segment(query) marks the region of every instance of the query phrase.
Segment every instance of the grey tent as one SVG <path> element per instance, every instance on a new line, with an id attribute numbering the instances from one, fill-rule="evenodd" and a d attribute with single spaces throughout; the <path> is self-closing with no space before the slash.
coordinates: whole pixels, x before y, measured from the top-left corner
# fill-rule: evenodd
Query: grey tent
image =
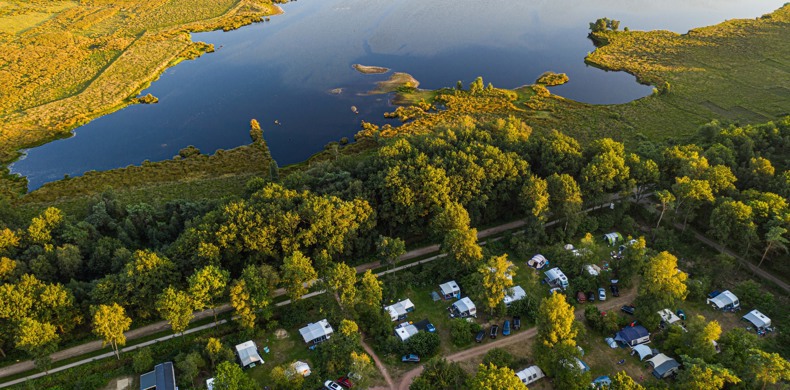
<path id="1" fill-rule="evenodd" d="M 650 364 L 654 369 L 652 373 L 656 378 L 661 379 L 665 378 L 677 372 L 680 365 L 676 360 L 665 355 L 661 353 L 654 357 L 648 360 Z"/>
<path id="2" fill-rule="evenodd" d="M 241 344 L 235 346 L 236 352 L 239 359 L 242 367 L 246 368 L 253 367 L 257 364 L 263 364 L 264 362 L 260 355 L 259 355 L 257 347 L 253 341 L 248 341 Z"/>
<path id="3" fill-rule="evenodd" d="M 305 327 L 300 329 L 299 331 L 305 342 L 306 343 L 319 343 L 329 339 L 331 334 L 333 333 L 333 329 L 326 319 L 324 319 L 316 323 L 310 323 Z"/>
<path id="4" fill-rule="evenodd" d="M 654 355 L 652 349 L 646 345 L 642 344 L 638 345 L 637 345 L 633 348 L 632 355 L 636 353 L 640 356 L 640 361 L 644 360 L 646 357 Z"/>

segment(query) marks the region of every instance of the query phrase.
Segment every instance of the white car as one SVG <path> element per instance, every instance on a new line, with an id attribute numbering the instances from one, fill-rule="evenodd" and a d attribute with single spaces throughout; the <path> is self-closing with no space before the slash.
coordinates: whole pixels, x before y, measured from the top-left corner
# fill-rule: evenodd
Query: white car
<path id="1" fill-rule="evenodd" d="M 606 299 L 606 293 L 605 289 L 601 287 L 601 288 L 598 289 L 598 300 L 601 301 L 605 301 Z"/>
<path id="2" fill-rule="evenodd" d="M 331 380 L 327 380 L 324 384 L 325 389 L 332 390 L 344 390 L 342 386 L 335 382 Z"/>

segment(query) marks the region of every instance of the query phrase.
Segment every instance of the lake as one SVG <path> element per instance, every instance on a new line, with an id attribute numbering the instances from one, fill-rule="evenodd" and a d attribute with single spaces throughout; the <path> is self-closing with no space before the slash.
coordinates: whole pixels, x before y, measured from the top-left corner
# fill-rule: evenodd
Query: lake
<path id="1" fill-rule="evenodd" d="M 160 98 L 157 105 L 135 105 L 95 120 L 75 130 L 75 136 L 26 151 L 26 156 L 11 166 L 12 172 L 28 177 L 30 191 L 66 175 L 78 176 L 89 170 L 104 170 L 172 158 L 181 149 L 192 144 L 207 154 L 249 143 L 249 120 L 259 119 L 272 154 L 280 166 L 302 161 L 332 141 L 355 135 L 362 120 L 378 124 L 391 123 L 382 114 L 394 110 L 386 96 L 364 95 L 378 82 L 389 75 L 364 75 L 352 69 L 351 64 L 376 65 L 411 74 L 426 88 L 453 87 L 459 79 L 468 85 L 477 75 L 499 87 L 512 88 L 533 82 L 544 71 L 568 73 L 571 82 L 551 89 L 553 93 L 572 99 L 595 104 L 623 103 L 651 94 L 651 87 L 638 84 L 633 76 L 619 72 L 607 72 L 584 65 L 583 58 L 595 48 L 587 38 L 588 23 L 603 16 L 623 21 L 620 26 L 643 30 L 664 29 L 680 32 L 734 18 L 753 18 L 779 8 L 786 0 L 665 0 L 661 2 L 636 0 L 490 0 L 486 2 L 466 0 L 303 0 L 283 5 L 284 14 L 232 32 L 193 33 L 193 40 L 213 43 L 218 51 L 170 68 L 142 94 L 150 93 Z M 340 87 L 344 91 L 337 95 L 327 92 Z M 350 106 L 357 106 L 359 113 L 353 113 Z"/>

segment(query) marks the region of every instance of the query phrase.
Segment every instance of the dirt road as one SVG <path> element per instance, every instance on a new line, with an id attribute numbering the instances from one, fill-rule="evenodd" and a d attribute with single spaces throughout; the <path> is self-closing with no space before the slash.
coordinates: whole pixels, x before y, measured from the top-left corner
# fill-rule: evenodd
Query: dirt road
<path id="1" fill-rule="evenodd" d="M 537 328 L 533 327 L 528 329 L 518 332 L 511 336 L 505 337 L 503 336 L 495 341 L 484 343 L 478 346 L 455 353 L 446 357 L 447 360 L 456 362 L 468 360 L 482 356 L 491 349 L 498 348 L 518 343 L 537 336 Z M 616 298 L 612 298 L 606 301 L 596 304 L 601 310 L 606 311 L 618 308 L 625 304 L 631 303 L 635 298 L 637 294 L 637 287 L 633 287 L 628 293 Z M 422 365 L 405 373 L 400 379 L 398 383 L 398 390 L 408 390 L 413 380 L 424 370 Z M 583 316 L 584 308 L 578 308 L 575 312 L 576 317 Z"/>

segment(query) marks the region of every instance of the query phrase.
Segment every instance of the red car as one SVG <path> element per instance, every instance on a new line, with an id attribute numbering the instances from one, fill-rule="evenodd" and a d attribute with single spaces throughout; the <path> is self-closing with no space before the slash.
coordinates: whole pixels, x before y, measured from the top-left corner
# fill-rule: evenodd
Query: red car
<path id="1" fill-rule="evenodd" d="M 343 376 L 343 377 L 337 379 L 336 382 L 344 387 L 349 389 L 352 388 L 353 388 L 354 384 L 353 383 L 347 376 Z"/>

